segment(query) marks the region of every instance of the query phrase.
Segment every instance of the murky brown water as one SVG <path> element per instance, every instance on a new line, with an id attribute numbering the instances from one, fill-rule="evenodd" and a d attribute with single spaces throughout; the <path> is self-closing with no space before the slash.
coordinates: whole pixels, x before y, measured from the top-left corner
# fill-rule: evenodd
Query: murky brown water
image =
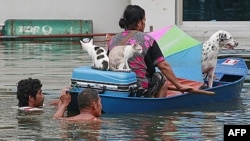
<path id="1" fill-rule="evenodd" d="M 181 109 L 177 111 L 166 111 L 149 114 L 103 114 L 102 119 L 107 122 L 99 124 L 88 124 L 66 123 L 51 118 L 56 108 L 48 105 L 49 102 L 59 97 L 60 89 L 69 85 L 72 69 L 81 65 L 90 64 L 90 57 L 83 51 L 78 43 L 62 43 L 50 42 L 46 43 L 24 42 L 0 42 L 0 112 L 0 140 L 81 140 L 85 139 L 90 140 L 177 140 L 223 140 L 223 124 L 250 124 L 250 85 L 246 81 L 240 98 L 230 102 L 213 105 L 207 105 L 194 109 Z M 15 94 L 16 88 L 16 83 L 20 80 L 28 77 L 37 78 L 41 80 L 43 84 L 43 90 L 46 96 L 44 111 L 35 113 L 27 113 L 18 111 L 15 107 L 17 103 Z"/>

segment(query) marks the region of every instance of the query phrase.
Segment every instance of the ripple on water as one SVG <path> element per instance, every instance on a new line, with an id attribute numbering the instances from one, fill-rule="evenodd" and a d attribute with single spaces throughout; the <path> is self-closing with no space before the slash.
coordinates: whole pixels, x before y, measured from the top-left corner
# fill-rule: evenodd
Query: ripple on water
<path id="1" fill-rule="evenodd" d="M 63 122 L 59 120 L 55 120 L 51 118 L 56 108 L 57 107 L 49 106 L 49 102 L 59 97 L 61 89 L 69 85 L 72 69 L 79 66 L 90 64 L 90 57 L 81 48 L 79 43 L 51 43 L 53 42 L 44 43 L 9 42 L 0 42 L 0 74 L 1 78 L 0 85 L 0 110 L 3 114 L 0 114 L 0 140 L 91 140 L 186 140 L 223 140 L 223 126 L 226 124 L 249 124 L 250 108 L 249 98 L 250 92 L 250 86 L 248 81 L 245 82 L 241 97 L 238 99 L 223 103 L 202 106 L 194 108 L 189 108 L 145 114 L 104 114 L 101 118 L 107 122 L 99 124 L 71 124 Z M 21 113 L 16 109 L 11 107 L 16 106 L 17 102 L 15 94 L 16 88 L 16 83 L 20 80 L 27 77 L 38 78 L 43 82 L 43 91 L 45 94 L 45 103 L 44 112 L 38 113 Z M 250 62 L 248 57 L 248 65 Z"/>

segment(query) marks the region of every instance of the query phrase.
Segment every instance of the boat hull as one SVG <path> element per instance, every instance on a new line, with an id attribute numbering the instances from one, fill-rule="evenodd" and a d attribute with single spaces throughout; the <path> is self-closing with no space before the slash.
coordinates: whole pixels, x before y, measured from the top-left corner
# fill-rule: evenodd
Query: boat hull
<path id="1" fill-rule="evenodd" d="M 226 58 L 224 59 L 220 59 L 219 58 L 215 74 L 218 76 L 218 80 L 214 80 L 214 85 L 212 88 L 204 89 L 210 91 L 215 92 L 215 95 L 210 95 L 195 93 L 187 93 L 183 94 L 181 93 L 163 98 L 150 98 L 138 97 L 120 96 L 119 92 L 106 92 L 109 94 L 99 94 L 101 98 L 103 107 L 103 111 L 106 113 L 138 113 L 153 112 L 163 110 L 170 110 L 189 107 L 196 107 L 202 105 L 211 105 L 214 103 L 229 101 L 234 99 L 240 96 L 241 92 L 244 82 L 246 75 L 247 77 L 248 69 L 244 60 L 240 58 Z M 78 93 L 84 89 L 78 87 L 72 89 L 71 93 L 73 102 L 70 103 L 68 110 L 78 110 L 76 100 Z M 236 61 L 236 64 L 224 64 L 230 61 Z"/>
<path id="2" fill-rule="evenodd" d="M 239 81 L 239 82 L 231 84 L 215 87 L 211 89 L 207 89 L 207 90 L 215 92 L 215 95 L 191 94 L 193 93 L 184 94 L 180 94 L 176 96 L 169 97 L 163 98 L 144 98 L 126 97 L 128 98 L 120 97 L 104 96 L 100 95 L 100 96 L 102 100 L 103 107 L 103 111 L 106 113 L 138 113 L 153 112 L 163 110 L 170 110 L 182 108 L 192 107 L 207 104 L 211 104 L 215 103 L 228 101 L 234 99 L 240 95 L 244 81 L 243 79 Z"/>

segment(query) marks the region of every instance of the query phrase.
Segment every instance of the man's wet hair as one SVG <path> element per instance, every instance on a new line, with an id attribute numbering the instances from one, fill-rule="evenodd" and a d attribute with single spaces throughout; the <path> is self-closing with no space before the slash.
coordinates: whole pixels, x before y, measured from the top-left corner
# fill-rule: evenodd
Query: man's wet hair
<path id="1" fill-rule="evenodd" d="M 35 79 L 29 78 L 28 79 L 24 79 L 19 81 L 17 85 L 17 98 L 19 102 L 18 101 L 18 106 L 21 107 L 28 106 L 29 96 L 34 97 L 32 98 L 36 99 L 36 95 L 39 90 L 41 89 L 42 85 L 40 80 L 39 79 Z"/>
<path id="2" fill-rule="evenodd" d="M 98 102 L 99 98 L 97 90 L 92 89 L 88 88 L 85 89 L 81 92 L 78 94 L 78 105 L 79 109 L 83 109 L 88 108 L 91 106 L 92 102 Z"/>

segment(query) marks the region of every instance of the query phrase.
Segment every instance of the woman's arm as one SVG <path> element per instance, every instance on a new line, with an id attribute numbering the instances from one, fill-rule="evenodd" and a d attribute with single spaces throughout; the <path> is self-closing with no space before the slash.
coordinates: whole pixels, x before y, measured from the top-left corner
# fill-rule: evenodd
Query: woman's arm
<path id="1" fill-rule="evenodd" d="M 157 64 L 158 67 L 165 76 L 167 79 L 168 80 L 176 87 L 179 91 L 184 92 L 188 90 L 192 89 L 192 87 L 184 85 L 181 84 L 175 75 L 170 65 L 170 64 L 165 61 L 162 61 Z"/>

